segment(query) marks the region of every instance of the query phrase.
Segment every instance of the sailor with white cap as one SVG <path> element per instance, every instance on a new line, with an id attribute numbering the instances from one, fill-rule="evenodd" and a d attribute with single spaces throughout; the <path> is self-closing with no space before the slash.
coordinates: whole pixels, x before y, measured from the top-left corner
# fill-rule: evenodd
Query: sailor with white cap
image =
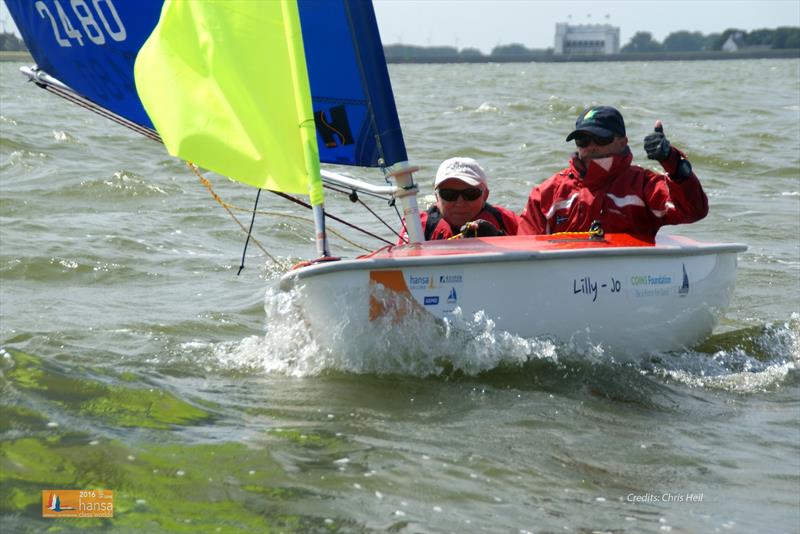
<path id="1" fill-rule="evenodd" d="M 444 161 L 439 167 L 434 183 L 436 202 L 431 208 L 420 214 L 426 240 L 446 239 L 460 234 L 464 237 L 483 237 L 503 235 L 515 235 L 517 228 L 517 215 L 508 209 L 491 205 L 486 202 L 489 194 L 486 172 L 476 160 L 466 157 L 455 157 Z M 401 243 L 406 243 L 405 232 L 401 236 Z"/>

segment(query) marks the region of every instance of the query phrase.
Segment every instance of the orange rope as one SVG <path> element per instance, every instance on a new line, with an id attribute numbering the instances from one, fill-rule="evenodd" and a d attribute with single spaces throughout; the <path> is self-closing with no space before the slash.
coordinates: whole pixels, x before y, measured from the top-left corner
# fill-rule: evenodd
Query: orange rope
<path id="1" fill-rule="evenodd" d="M 240 227 L 245 233 L 248 233 L 248 229 L 242 224 L 232 211 L 233 206 L 230 205 L 220 198 L 213 189 L 212 185 L 209 180 L 202 175 L 196 165 L 190 162 L 186 162 L 188 166 L 194 173 L 216 201 L 226 210 L 231 217 Z M 257 245 L 262 252 L 280 268 L 283 270 L 288 270 L 288 266 L 284 264 L 267 251 L 263 245 L 254 237 L 251 235 L 250 239 Z"/>

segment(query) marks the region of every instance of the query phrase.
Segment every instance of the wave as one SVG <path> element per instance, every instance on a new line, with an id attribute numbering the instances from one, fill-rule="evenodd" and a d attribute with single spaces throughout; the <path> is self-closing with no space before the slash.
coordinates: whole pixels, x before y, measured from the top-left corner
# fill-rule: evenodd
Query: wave
<path id="1" fill-rule="evenodd" d="M 450 320 L 434 321 L 429 316 L 409 314 L 398 321 L 387 317 L 365 322 L 343 302 L 340 316 L 332 319 L 324 332 L 312 332 L 299 306 L 303 298 L 300 291 L 282 292 L 270 288 L 265 297 L 266 331 L 263 336 L 250 336 L 240 341 L 214 345 L 212 366 L 226 370 L 271 373 L 297 377 L 306 377 L 332 373 L 404 376 L 447 379 L 478 378 L 493 381 L 511 379 L 511 384 L 556 384 L 560 381 L 585 383 L 586 379 L 601 391 L 616 395 L 628 388 L 642 387 L 643 380 L 740 393 L 754 393 L 778 386 L 796 371 L 800 358 L 800 317 L 795 312 L 786 322 L 752 327 L 714 335 L 698 347 L 677 352 L 624 356 L 610 352 L 600 345 L 564 343 L 542 338 L 527 339 L 497 329 L 493 321 L 482 313 L 466 316 L 457 311 Z M 623 386 L 617 383 L 620 374 L 625 377 Z"/>

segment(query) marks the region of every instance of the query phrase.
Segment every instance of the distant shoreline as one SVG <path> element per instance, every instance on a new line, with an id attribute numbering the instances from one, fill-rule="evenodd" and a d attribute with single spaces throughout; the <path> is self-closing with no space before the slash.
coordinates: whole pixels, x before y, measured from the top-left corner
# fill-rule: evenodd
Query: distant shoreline
<path id="1" fill-rule="evenodd" d="M 29 52 L 25 51 L 0 51 L 0 62 L 23 61 L 33 61 L 33 59 Z"/>
<path id="2" fill-rule="evenodd" d="M 673 53 L 664 52 L 656 53 L 639 53 L 593 56 L 566 56 L 544 55 L 499 56 L 469 56 L 417 57 L 394 57 L 390 56 L 386 58 L 387 63 L 402 64 L 482 63 L 531 63 L 601 62 L 668 61 L 732 60 L 751 59 L 800 59 L 800 49 L 783 49 L 781 50 L 770 50 L 734 52 L 695 52 Z M 33 58 L 28 51 L 0 51 L 0 62 L 28 61 L 32 62 Z"/>
<path id="3" fill-rule="evenodd" d="M 574 56 L 540 55 L 536 54 L 515 56 L 463 56 L 421 57 L 386 57 L 387 63 L 403 63 L 430 64 L 453 63 L 531 63 L 601 62 L 670 61 L 731 60 L 752 59 L 800 59 L 800 49 L 781 49 L 773 50 L 730 52 L 715 51 L 711 52 L 678 52 L 637 53 L 590 56 Z"/>

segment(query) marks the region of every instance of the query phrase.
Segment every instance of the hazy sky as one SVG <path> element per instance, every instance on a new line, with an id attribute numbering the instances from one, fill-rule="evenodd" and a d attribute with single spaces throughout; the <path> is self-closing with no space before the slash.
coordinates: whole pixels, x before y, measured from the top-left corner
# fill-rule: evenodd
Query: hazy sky
<path id="1" fill-rule="evenodd" d="M 625 45 L 637 31 L 649 31 L 659 42 L 672 32 L 680 30 L 699 31 L 704 34 L 719 33 L 731 27 L 746 30 L 784 26 L 800 26 L 800 0 L 610 0 L 604 1 L 564 0 L 373 0 L 384 44 L 448 45 L 460 48 L 475 47 L 487 53 L 498 44 L 520 43 L 529 48 L 545 48 L 553 46 L 556 23 L 588 24 L 609 23 L 620 28 L 621 45 Z"/>
<path id="2" fill-rule="evenodd" d="M 498 44 L 520 43 L 529 48 L 552 48 L 556 22 L 567 22 L 578 24 L 610 23 L 621 28 L 621 45 L 625 45 L 637 31 L 648 31 L 661 42 L 668 34 L 678 30 L 700 31 L 704 34 L 719 33 L 731 27 L 747 30 L 785 26 L 800 26 L 800 0 L 544 0 L 373 0 L 384 44 L 448 45 L 460 48 L 475 47 L 487 53 Z M 12 31 L 14 27 L 3 1 L 0 7 L 0 22 L 6 31 Z"/>

